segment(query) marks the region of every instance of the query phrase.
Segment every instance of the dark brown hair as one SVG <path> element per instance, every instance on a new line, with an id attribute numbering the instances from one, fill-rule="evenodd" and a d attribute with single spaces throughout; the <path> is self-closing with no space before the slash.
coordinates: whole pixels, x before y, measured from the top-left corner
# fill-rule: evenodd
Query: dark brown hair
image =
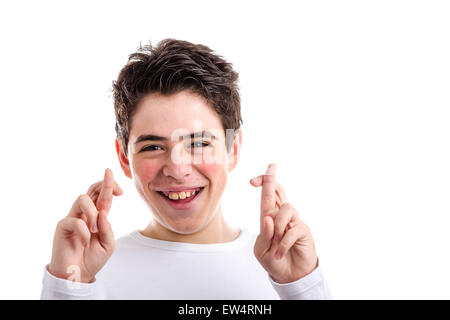
<path id="1" fill-rule="evenodd" d="M 204 97 L 220 117 L 224 130 L 231 129 L 237 132 L 242 122 L 240 111 L 240 98 L 238 84 L 238 73 L 233 70 L 232 64 L 227 62 L 220 56 L 214 54 L 212 50 L 206 46 L 175 39 L 164 39 L 154 48 L 151 44 L 144 46 L 140 46 L 136 53 L 130 55 L 127 63 L 120 72 L 117 80 L 113 82 L 114 105 L 116 120 L 115 128 L 117 136 L 126 156 L 131 121 L 137 106 L 144 96 L 150 93 L 156 92 L 167 95 L 179 92 L 183 90 L 189 90 Z M 226 149 L 230 151 L 234 136 L 227 138 Z"/>

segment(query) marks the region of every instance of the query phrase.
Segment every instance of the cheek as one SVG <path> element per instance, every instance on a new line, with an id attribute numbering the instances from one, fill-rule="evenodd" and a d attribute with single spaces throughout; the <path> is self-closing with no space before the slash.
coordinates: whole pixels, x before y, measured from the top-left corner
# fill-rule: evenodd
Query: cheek
<path id="1" fill-rule="evenodd" d="M 158 170 L 156 165 L 149 161 L 143 161 L 136 164 L 135 164 L 134 168 L 134 172 L 135 178 L 139 179 L 142 185 L 146 185 L 153 180 L 156 175 Z"/>
<path id="2" fill-rule="evenodd" d="M 224 165 L 218 164 L 203 164 L 199 169 L 202 174 L 206 176 L 211 182 L 212 184 L 219 185 L 225 185 L 227 176 L 226 171 Z"/>

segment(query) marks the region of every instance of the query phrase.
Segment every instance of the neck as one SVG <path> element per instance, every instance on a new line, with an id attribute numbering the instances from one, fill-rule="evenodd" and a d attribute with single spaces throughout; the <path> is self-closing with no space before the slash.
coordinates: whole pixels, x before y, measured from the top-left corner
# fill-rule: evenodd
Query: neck
<path id="1" fill-rule="evenodd" d="M 230 242 L 236 239 L 239 235 L 239 229 L 231 227 L 225 220 L 220 209 L 213 219 L 207 226 L 196 232 L 191 234 L 183 234 L 177 233 L 163 226 L 156 219 L 152 220 L 146 228 L 140 233 L 144 236 L 159 240 L 190 243 L 205 244 Z"/>

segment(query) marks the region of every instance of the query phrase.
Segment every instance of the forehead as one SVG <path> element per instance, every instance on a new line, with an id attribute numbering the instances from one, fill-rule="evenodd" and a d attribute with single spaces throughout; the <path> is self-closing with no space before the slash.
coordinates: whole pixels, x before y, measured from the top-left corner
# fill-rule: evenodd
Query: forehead
<path id="1" fill-rule="evenodd" d="M 152 93 L 143 98 L 137 107 L 132 119 L 130 126 L 130 141 L 134 140 L 141 134 L 156 134 L 161 136 L 170 137 L 172 133 L 176 130 L 184 129 L 190 132 L 212 129 L 217 132 L 223 132 L 224 128 L 218 115 L 213 108 L 209 105 L 204 97 L 187 91 L 182 91 L 171 95 L 163 95 L 159 93 Z"/>

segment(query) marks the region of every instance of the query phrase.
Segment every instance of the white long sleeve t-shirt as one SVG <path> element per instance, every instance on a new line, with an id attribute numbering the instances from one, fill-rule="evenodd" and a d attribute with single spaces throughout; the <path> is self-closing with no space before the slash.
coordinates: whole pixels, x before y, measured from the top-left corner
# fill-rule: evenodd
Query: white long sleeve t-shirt
<path id="1" fill-rule="evenodd" d="M 285 284 L 275 283 L 254 256 L 253 247 L 257 236 L 246 229 L 241 228 L 239 237 L 231 242 L 211 244 L 197 244 L 157 240 L 144 236 L 137 230 L 117 240 L 115 251 L 92 283 L 78 283 L 54 277 L 45 267 L 41 299 L 138 299 L 191 300 L 265 300 L 288 299 L 332 299 L 329 289 L 319 266 L 311 273 L 299 280 Z"/>

